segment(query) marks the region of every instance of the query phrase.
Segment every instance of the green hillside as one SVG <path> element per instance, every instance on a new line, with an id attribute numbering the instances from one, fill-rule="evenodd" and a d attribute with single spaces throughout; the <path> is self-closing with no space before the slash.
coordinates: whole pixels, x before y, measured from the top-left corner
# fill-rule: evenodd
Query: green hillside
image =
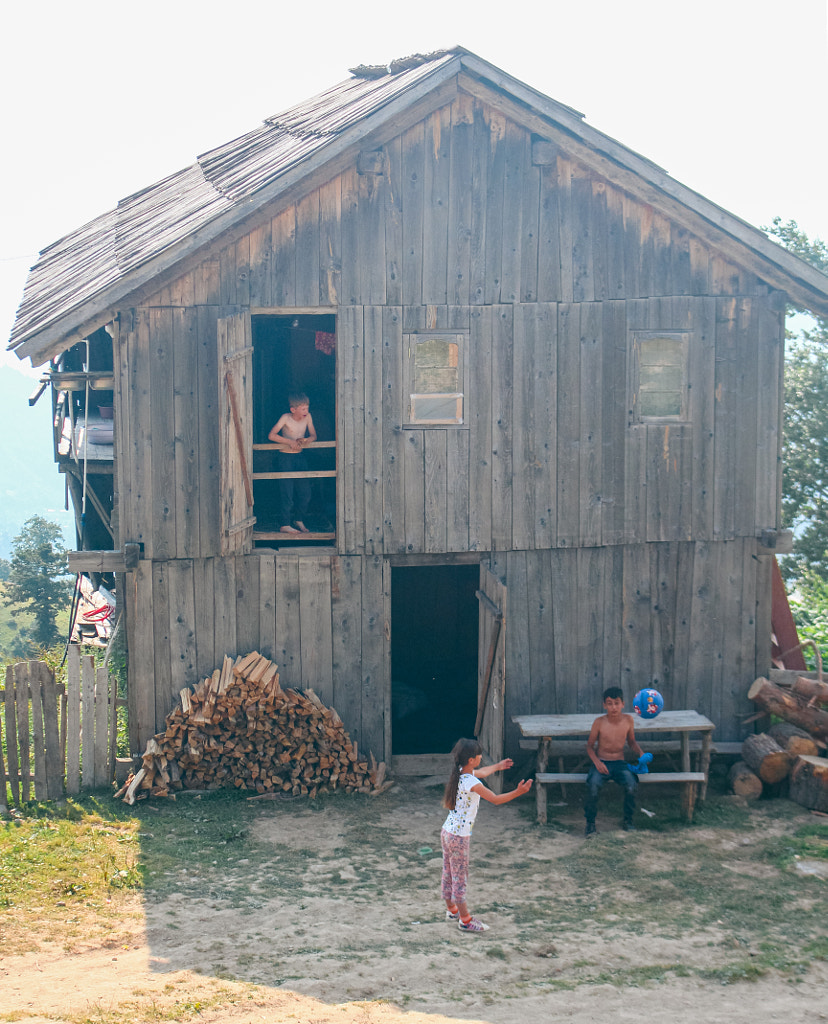
<path id="1" fill-rule="evenodd" d="M 5 591 L 4 585 L 0 582 L 0 664 L 13 660 L 32 657 L 32 652 L 26 647 L 26 638 L 29 630 L 33 623 L 33 616 L 25 613 L 13 618 L 11 609 L 4 604 Z M 65 639 L 68 628 L 69 614 L 69 598 L 65 610 L 58 615 L 57 623 L 61 638 Z"/>
<path id="2" fill-rule="evenodd" d="M 30 407 L 27 400 L 37 386 L 37 381 L 7 366 L 0 366 L 0 557 L 9 558 L 13 538 L 18 535 L 24 522 L 33 515 L 40 515 L 62 527 L 67 547 L 74 548 L 75 542 L 72 514 L 64 510 L 64 482 L 53 460 L 50 395 L 45 393 L 34 407 Z"/>

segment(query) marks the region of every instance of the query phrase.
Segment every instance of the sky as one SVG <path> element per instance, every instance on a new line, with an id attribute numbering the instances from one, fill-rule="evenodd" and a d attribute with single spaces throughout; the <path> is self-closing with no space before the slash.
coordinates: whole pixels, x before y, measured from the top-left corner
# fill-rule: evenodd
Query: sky
<path id="1" fill-rule="evenodd" d="M 37 373 L 5 349 L 28 270 L 42 248 L 111 207 L 124 197 L 195 161 L 197 155 L 249 131 L 264 119 L 348 77 L 349 66 L 389 63 L 395 57 L 460 45 L 541 92 L 584 113 L 586 122 L 661 166 L 677 180 L 757 227 L 792 218 L 812 237 L 828 238 L 828 0 L 584 0 L 499 0 L 421 0 L 413 6 L 366 0 L 354 6 L 322 0 L 310 4 L 253 1 L 219 6 L 199 0 L 142 0 L 138 3 L 91 0 L 30 0 L 3 4 L 0 14 L 0 319 L 0 363 Z"/>

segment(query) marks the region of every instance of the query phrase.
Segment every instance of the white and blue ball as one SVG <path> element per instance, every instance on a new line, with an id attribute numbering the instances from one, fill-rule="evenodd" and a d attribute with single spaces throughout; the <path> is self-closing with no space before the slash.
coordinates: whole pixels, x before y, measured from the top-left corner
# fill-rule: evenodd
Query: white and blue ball
<path id="1" fill-rule="evenodd" d="M 662 695 L 656 690 L 652 688 L 643 688 L 634 695 L 633 702 L 633 708 L 636 714 L 645 719 L 653 719 L 663 710 L 664 704 Z"/>

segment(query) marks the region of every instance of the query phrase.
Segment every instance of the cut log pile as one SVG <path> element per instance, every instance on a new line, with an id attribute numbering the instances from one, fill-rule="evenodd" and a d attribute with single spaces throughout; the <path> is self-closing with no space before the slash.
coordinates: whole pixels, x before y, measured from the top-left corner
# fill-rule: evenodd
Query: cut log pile
<path id="1" fill-rule="evenodd" d="M 315 796 L 335 790 L 378 794 L 390 788 L 385 764 L 360 755 L 335 709 L 326 706 L 312 690 L 282 689 L 277 666 L 256 651 L 234 661 L 227 656 L 222 667 L 193 688 L 181 690 L 179 705 L 166 717 L 166 729 L 148 741 L 140 769 L 129 776 L 124 786 L 114 795 L 130 804 L 150 796 L 171 796 L 175 791 L 208 790 L 230 787 L 253 791 L 257 796 Z"/>
<path id="2" fill-rule="evenodd" d="M 795 678 L 787 685 L 772 682 L 763 677 L 757 678 L 748 691 L 748 696 L 765 712 L 781 719 L 766 732 L 749 735 L 742 744 L 742 760 L 731 769 L 729 780 L 734 793 L 752 799 L 761 796 L 765 786 L 776 786 L 787 779 L 789 797 L 804 807 L 823 812 L 828 805 L 828 759 L 818 756 L 824 749 L 828 740 L 828 686 L 823 682 L 820 663 L 819 679 L 815 680 L 802 677 Z"/>

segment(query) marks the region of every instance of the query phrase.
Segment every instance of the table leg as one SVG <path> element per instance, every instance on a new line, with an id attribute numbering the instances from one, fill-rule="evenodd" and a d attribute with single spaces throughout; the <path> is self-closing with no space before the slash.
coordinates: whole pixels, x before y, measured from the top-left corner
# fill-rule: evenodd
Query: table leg
<path id="1" fill-rule="evenodd" d="M 536 798 L 537 820 L 539 824 L 547 824 L 547 797 L 545 785 L 538 782 L 536 777 L 535 783 L 536 789 Z M 537 763 L 537 773 L 541 773 L 545 772 L 547 767 L 549 754 L 550 739 L 545 737 L 540 739 L 538 746 Z"/>
<path id="2" fill-rule="evenodd" d="M 681 732 L 681 751 L 682 771 L 687 772 L 691 771 L 690 754 L 690 749 L 689 732 Z"/>
<path id="3" fill-rule="evenodd" d="M 698 783 L 692 782 L 683 783 L 682 805 L 685 816 L 688 823 L 692 823 L 693 817 Z"/>
<path id="4" fill-rule="evenodd" d="M 700 770 L 704 773 L 705 779 L 701 786 L 699 797 L 703 802 L 706 798 L 712 742 L 712 730 L 707 730 L 702 735 L 702 742 Z"/>

